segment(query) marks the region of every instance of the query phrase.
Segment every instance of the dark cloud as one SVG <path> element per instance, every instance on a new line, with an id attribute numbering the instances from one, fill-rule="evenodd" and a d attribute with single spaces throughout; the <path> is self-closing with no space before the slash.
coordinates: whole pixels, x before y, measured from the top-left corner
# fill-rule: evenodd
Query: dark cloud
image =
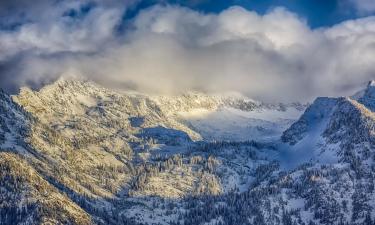
<path id="1" fill-rule="evenodd" d="M 39 0 L 35 1 L 21 0 L 2 0 L 0 3 L 0 18 L 2 18 L 0 21 L 0 27 L 4 29 L 12 29 L 22 24 L 23 23 L 31 21 L 38 20 L 43 16 L 41 15 L 48 14 L 49 10 L 54 8 L 54 5 L 59 1 L 47 0 Z"/>
<path id="2" fill-rule="evenodd" d="M 7 91 L 11 93 L 13 93 L 17 91 L 19 87 L 19 84 L 16 82 L 17 78 L 17 73 L 15 73 L 14 69 L 17 64 L 16 62 L 6 61 L 8 62 L 1 62 L 0 65 L 0 79 L 1 77 L 0 84 L 0 88 Z"/>

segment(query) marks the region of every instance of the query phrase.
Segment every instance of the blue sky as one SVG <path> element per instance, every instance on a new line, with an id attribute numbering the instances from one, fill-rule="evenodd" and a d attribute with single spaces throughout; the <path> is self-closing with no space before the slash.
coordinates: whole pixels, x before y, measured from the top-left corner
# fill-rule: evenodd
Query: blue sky
<path id="1" fill-rule="evenodd" d="M 207 13 L 218 13 L 230 7 L 235 5 L 243 7 L 251 11 L 256 11 L 257 13 L 264 14 L 268 11 L 276 7 L 284 7 L 293 12 L 306 19 L 309 25 L 313 28 L 325 26 L 331 26 L 346 20 L 351 19 L 360 18 L 365 16 L 374 15 L 375 11 L 375 1 L 371 0 L 129 0 L 125 1 L 115 0 L 110 0 L 106 2 L 115 2 L 115 5 L 128 5 L 124 18 L 126 19 L 134 17 L 142 10 L 157 4 L 165 5 L 166 4 L 172 4 L 187 7 L 199 11 Z M 0 14 L 3 18 L 1 22 L 2 28 L 11 28 L 15 25 L 19 25 L 20 21 L 25 22 L 26 15 L 35 8 L 46 9 L 43 7 L 70 0 L 40 0 L 32 2 L 25 0 L 3 0 L 0 4 Z M 82 1 L 86 6 L 85 10 L 99 4 L 94 0 L 92 1 Z M 18 12 L 25 20 L 18 20 L 15 22 L 13 17 L 19 17 L 16 12 Z M 366 6 L 369 10 L 363 10 Z"/>
<path id="2" fill-rule="evenodd" d="M 204 12 L 209 13 L 218 13 L 225 9 L 234 5 L 241 6 L 249 10 L 255 11 L 261 14 L 265 13 L 271 9 L 277 7 L 284 7 L 293 12 L 306 19 L 309 25 L 314 28 L 325 26 L 330 26 L 349 19 L 353 19 L 374 14 L 374 12 L 372 11 L 364 13 L 358 11 L 355 4 L 344 0 L 192 0 L 184 0 L 158 1 L 146 0 L 139 3 L 130 11 L 128 15 L 134 15 L 140 10 L 155 4 L 175 4 L 180 5 Z"/>

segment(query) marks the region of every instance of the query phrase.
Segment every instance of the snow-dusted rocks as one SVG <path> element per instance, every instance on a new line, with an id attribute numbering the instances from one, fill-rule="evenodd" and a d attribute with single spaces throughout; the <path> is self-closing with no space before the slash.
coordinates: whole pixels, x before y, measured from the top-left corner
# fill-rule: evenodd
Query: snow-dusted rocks
<path id="1" fill-rule="evenodd" d="M 365 143 L 375 146 L 375 113 L 371 111 L 363 105 L 356 101 L 349 98 L 340 98 L 336 106 L 325 131 L 323 135 L 327 138 L 327 142 L 334 143 L 340 142 L 347 146 L 350 145 L 354 146 L 358 144 Z"/>
<path id="2" fill-rule="evenodd" d="M 27 225 L 40 224 L 71 224 L 88 225 L 93 223 L 89 214 L 70 199 L 47 181 L 28 163 L 26 159 L 20 157 L 13 153 L 0 152 L 0 185 L 1 189 L 0 200 L 0 218 L 1 224 L 23 224 Z"/>
<path id="3" fill-rule="evenodd" d="M 22 224 L 42 224 L 44 220 L 51 223 L 76 224 L 135 224 L 192 225 L 273 224 L 282 225 L 373 224 L 375 191 L 374 184 L 375 153 L 374 82 L 370 82 L 366 89 L 354 98 L 318 98 L 303 112 L 307 105 L 297 103 L 289 104 L 268 104 L 252 100 L 239 95 L 225 94 L 212 95 L 194 92 L 171 96 L 159 96 L 130 92 L 113 91 L 99 86 L 91 81 L 69 79 L 59 80 L 37 91 L 23 87 L 19 95 L 11 97 L 0 91 L 0 200 L 0 223 L 14 218 Z"/>
<path id="4" fill-rule="evenodd" d="M 348 97 L 336 98 L 317 98 L 311 106 L 310 105 L 299 120 L 283 133 L 282 138 L 283 141 L 294 145 L 305 137 L 307 133 L 320 132 L 320 135 L 326 137 L 330 143 L 345 142 L 349 142 L 353 144 L 363 142 L 371 142 L 374 135 L 374 115 L 375 95 L 375 81 L 370 81 L 367 87 L 357 99 Z M 321 130 L 316 130 L 318 126 Z"/>
<path id="5" fill-rule="evenodd" d="M 14 149 L 23 142 L 23 137 L 26 136 L 29 130 L 29 124 L 32 119 L 30 115 L 21 107 L 12 100 L 10 96 L 5 93 L 0 89 L 0 148 L 5 149 Z"/>
<path id="6" fill-rule="evenodd" d="M 338 99 L 324 97 L 320 97 L 315 100 L 312 105 L 307 108 L 305 112 L 300 118 L 300 119 L 284 132 L 281 138 L 285 142 L 289 143 L 293 145 L 305 137 L 308 132 L 311 132 L 319 127 L 322 123 L 326 123 L 331 116 L 332 112 L 338 101 Z"/>
<path id="7" fill-rule="evenodd" d="M 374 112 L 375 110 L 375 80 L 371 81 L 370 81 L 365 91 L 364 92 L 363 96 L 359 99 L 359 103 L 360 102 L 364 105 L 370 110 Z"/>

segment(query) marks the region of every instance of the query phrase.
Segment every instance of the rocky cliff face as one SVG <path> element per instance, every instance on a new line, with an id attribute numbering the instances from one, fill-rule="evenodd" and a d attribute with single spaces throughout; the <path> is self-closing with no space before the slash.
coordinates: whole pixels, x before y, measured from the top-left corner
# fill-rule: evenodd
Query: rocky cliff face
<path id="1" fill-rule="evenodd" d="M 310 133 L 317 133 L 319 137 L 324 138 L 323 143 L 319 144 L 330 145 L 338 144 L 340 152 L 349 149 L 355 149 L 358 151 L 362 148 L 374 148 L 375 128 L 374 129 L 375 114 L 372 108 L 375 98 L 373 94 L 374 82 L 370 82 L 367 88 L 363 92 L 363 96 L 356 100 L 349 97 L 335 98 L 318 98 L 306 111 L 299 120 L 283 133 L 282 140 L 287 143 L 294 145 L 303 140 L 306 135 Z M 312 143 L 317 140 L 311 140 Z"/>
<path id="2" fill-rule="evenodd" d="M 326 122 L 331 116 L 334 108 L 338 101 L 338 100 L 334 98 L 330 98 L 320 97 L 315 100 L 312 105 L 309 106 L 299 120 L 295 123 L 291 125 L 291 127 L 286 130 L 281 137 L 284 142 L 287 142 L 293 145 L 299 141 L 304 138 L 307 133 L 312 131 L 321 124 Z"/>
<path id="3" fill-rule="evenodd" d="M 374 101 L 375 97 L 375 81 L 370 81 L 365 91 L 364 92 L 363 96 L 359 99 L 359 102 L 366 106 L 370 110 L 374 112 L 375 110 L 375 105 Z"/>

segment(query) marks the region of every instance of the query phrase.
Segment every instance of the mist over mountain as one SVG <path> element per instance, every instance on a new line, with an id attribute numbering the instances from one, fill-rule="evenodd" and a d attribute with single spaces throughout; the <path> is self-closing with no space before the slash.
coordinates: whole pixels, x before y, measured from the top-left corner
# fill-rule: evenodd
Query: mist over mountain
<path id="1" fill-rule="evenodd" d="M 191 92 L 179 95 L 148 95 L 143 93 L 116 91 L 104 88 L 94 82 L 70 78 L 63 78 L 35 92 L 25 86 L 18 95 L 10 96 L 1 91 L 0 106 L 0 150 L 1 171 L 0 178 L 2 205 L 0 209 L 0 222 L 4 224 L 235 224 L 372 224 L 375 209 L 371 201 L 374 197 L 375 119 L 373 108 L 373 80 L 357 97 L 319 98 L 310 105 L 298 103 L 283 103 L 273 104 L 256 101 L 237 94 L 209 95 L 197 92 Z"/>
<path id="2" fill-rule="evenodd" d="M 28 7 L 27 1 L 3 3 L 4 10 L 0 10 L 6 19 L 0 27 L 0 59 L 1 87 L 11 93 L 16 93 L 21 86 L 29 86 L 39 88 L 54 81 L 64 74 L 79 74 L 110 89 L 136 90 L 142 92 L 158 94 L 180 94 L 192 90 L 211 93 L 229 91 L 239 92 L 251 98 L 276 102 L 311 101 L 318 96 L 338 96 L 349 95 L 357 90 L 369 80 L 373 79 L 374 69 L 374 19 L 371 15 L 343 21 L 337 24 L 311 28 L 306 17 L 285 7 L 271 7 L 265 12 L 255 11 L 245 6 L 232 6 L 217 12 L 211 12 L 196 10 L 176 4 L 157 4 L 134 11 L 140 3 L 136 1 L 127 1 L 122 4 L 111 1 L 104 3 L 97 1 L 65 1 L 42 1 L 33 7 Z M 356 10 L 372 4 L 364 1 L 358 4 L 348 0 L 340 9 L 354 5 Z"/>
<path id="3" fill-rule="evenodd" d="M 110 0 L 106 1 L 90 0 L 1 0 L 0 8 L 0 225 L 48 225 L 52 224 L 85 225 L 375 225 L 375 5 L 373 0 L 334 0 L 330 1 L 300 0 L 239 1 L 235 0 Z"/>

